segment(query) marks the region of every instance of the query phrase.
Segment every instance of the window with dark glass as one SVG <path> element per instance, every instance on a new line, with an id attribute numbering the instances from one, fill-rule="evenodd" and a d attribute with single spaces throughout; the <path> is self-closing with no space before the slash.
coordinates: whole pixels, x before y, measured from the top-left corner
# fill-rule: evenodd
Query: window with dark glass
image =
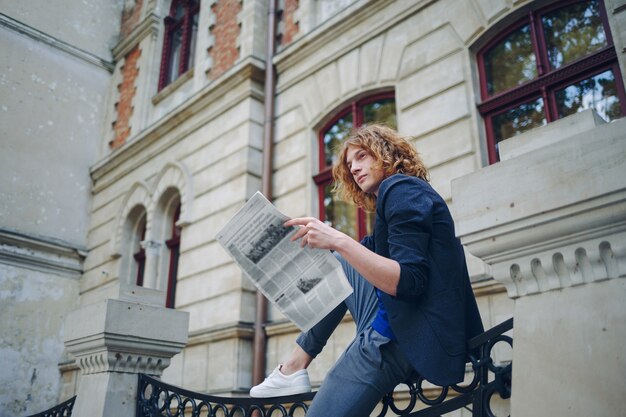
<path id="1" fill-rule="evenodd" d="M 138 224 L 137 231 L 137 237 L 134 239 L 135 243 L 135 247 L 133 251 L 133 256 L 135 263 L 135 268 L 136 274 L 135 281 L 137 286 L 143 286 L 145 268 L 146 258 L 145 250 L 141 244 L 145 240 L 146 226 L 146 219 L 144 215 Z"/>
<path id="2" fill-rule="evenodd" d="M 319 172 L 314 178 L 318 190 L 320 211 L 319 216 L 320 220 L 324 221 L 356 239 L 360 239 L 372 231 L 374 217 L 372 213 L 367 213 L 335 197 L 332 192 L 332 166 L 335 162 L 340 145 L 353 129 L 369 123 L 382 123 L 395 129 L 397 128 L 394 92 L 372 96 L 352 102 L 338 112 L 335 117 L 320 130 L 319 139 L 319 149 L 320 161 Z"/>
<path id="3" fill-rule="evenodd" d="M 201 0 L 173 0 L 171 6 L 169 15 L 165 19 L 165 27 L 163 53 L 162 57 L 159 82 L 159 90 L 170 84 L 180 76 L 193 67 L 195 46 L 198 26 L 199 6 Z"/>
<path id="4" fill-rule="evenodd" d="M 604 4 L 601 0 L 571 1 L 558 2 L 546 8 L 533 11 L 488 43 L 478 54 L 478 61 L 482 102 L 477 106 L 485 121 L 489 159 L 491 164 L 498 160 L 498 142 L 574 113 L 589 109 L 593 109 L 608 122 L 626 115 L 626 97 L 609 28 Z"/>
<path id="5" fill-rule="evenodd" d="M 180 244 L 181 228 L 177 225 L 180 215 L 181 207 L 179 203 L 173 214 L 171 236 L 165 243 L 169 251 L 169 258 L 168 279 L 166 297 L 166 308 L 175 308 L 175 297 L 177 278 L 178 264 L 180 252 Z"/>

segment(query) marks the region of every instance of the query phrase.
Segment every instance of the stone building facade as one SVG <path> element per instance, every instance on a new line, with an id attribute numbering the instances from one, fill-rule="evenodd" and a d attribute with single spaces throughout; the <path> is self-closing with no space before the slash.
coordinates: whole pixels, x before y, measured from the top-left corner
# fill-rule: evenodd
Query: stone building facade
<path id="1" fill-rule="evenodd" d="M 137 284 L 164 292 L 164 305 L 189 313 L 188 342 L 163 373 L 164 381 L 190 389 L 219 394 L 247 392 L 251 384 L 256 295 L 252 285 L 214 239 L 221 227 L 262 184 L 264 108 L 268 1 L 260 0 L 128 0 L 116 3 L 89 1 L 96 41 L 90 41 L 83 14 L 69 15 L 80 33 L 64 33 L 35 12 L 2 2 L 2 42 L 15 62 L 22 56 L 12 37 L 47 51 L 33 60 L 40 66 L 49 60 L 82 76 L 83 86 L 66 77 L 67 85 L 25 86 L 5 65 L 2 88 L 12 106 L 21 96 L 40 88 L 44 103 L 54 109 L 53 130 L 44 125 L 56 146 L 38 145 L 25 133 L 37 129 L 26 108 L 6 106 L 2 118 L 20 121 L 6 129 L 12 148 L 2 154 L 2 269 L 2 310 L 20 319 L 3 325 L 2 349 L 12 355 L 12 389 L 0 398 L 19 412 L 36 411 L 75 394 L 81 378 L 77 363 L 63 350 L 64 318 L 71 310 L 116 297 L 123 286 Z M 501 201 L 487 189 L 452 186 L 495 166 L 507 167 L 502 149 L 527 137 L 541 149 L 551 126 L 574 126 L 562 139 L 572 136 L 582 127 L 621 130 L 626 109 L 626 3 L 622 0 L 587 1 L 519 0 L 281 0 L 274 62 L 276 74 L 272 175 L 272 198 L 277 207 L 289 216 L 316 215 L 361 236 L 367 229 L 367 217 L 333 201 L 327 193 L 327 160 L 333 159 L 330 145 L 341 138 L 342 128 L 381 118 L 409 136 L 429 167 L 434 188 L 448 201 L 465 237 L 499 221 L 463 191 L 470 188 L 487 201 Z M 467 241 L 469 270 L 485 327 L 491 327 L 514 315 L 520 304 L 514 299 L 545 290 L 516 293 L 506 281 L 507 272 L 488 251 L 474 250 Z M 268 372 L 291 351 L 298 330 L 270 306 L 266 325 Z M 348 315 L 310 370 L 313 385 L 317 385 L 353 336 L 352 321 Z M 40 175 L 17 164 L 24 151 L 41 156 L 40 166 L 57 179 L 35 203 L 55 216 L 32 212 L 33 198 L 17 191 L 16 184 L 34 195 Z M 582 30 L 595 29 L 586 51 L 569 53 L 569 44 L 550 44 L 549 30 L 563 20 Z M 599 99 L 569 103 L 567 93 L 597 91 L 582 82 L 602 75 Z M 589 108 L 609 122 L 605 128 L 588 121 L 590 112 L 568 116 Z M 15 400 L 15 391 L 30 391 L 47 401 Z M 75 52 L 72 62 L 61 62 L 60 40 Z M 51 382 L 44 386 L 31 376 L 44 365 Z M 71 95 L 68 106 L 58 107 L 60 86 Z M 528 56 L 515 67 L 506 51 L 511 50 Z M 46 326 L 30 319 L 43 311 L 52 313 Z M 598 168 L 597 176 L 619 173 L 624 164 L 614 170 Z M 509 68 L 513 80 L 497 75 L 499 66 Z M 532 203 L 519 218 L 543 205 L 529 198 Z M 511 360 L 511 351 L 498 351 L 498 360 Z M 541 58 L 525 50 L 538 42 Z M 516 171 L 503 170 L 512 185 L 516 182 Z M 618 267 L 604 279 L 625 275 Z M 624 175 L 614 186 L 617 193 L 624 188 Z M 74 163 L 64 149 L 76 152 L 79 163 Z M 498 183 L 493 192 L 506 193 L 507 186 Z M 25 345 L 33 346 L 33 353 L 18 354 Z M 587 194 L 578 190 L 574 201 L 585 200 Z M 618 205 L 616 219 L 622 222 L 623 208 Z M 40 37 L 33 40 L 23 27 Z"/>
<path id="2" fill-rule="evenodd" d="M 100 143 L 106 103 L 113 67 L 111 49 L 118 41 L 120 20 L 123 8 L 121 2 L 81 1 L 25 2 L 0 1 L 0 191 L 0 366 L 0 416 L 26 415 L 57 403 L 62 390 L 61 370 L 65 369 L 63 337 L 63 322 L 68 313 L 78 305 L 83 262 L 87 253 L 87 234 L 90 222 L 91 188 L 89 168 L 100 159 Z"/>

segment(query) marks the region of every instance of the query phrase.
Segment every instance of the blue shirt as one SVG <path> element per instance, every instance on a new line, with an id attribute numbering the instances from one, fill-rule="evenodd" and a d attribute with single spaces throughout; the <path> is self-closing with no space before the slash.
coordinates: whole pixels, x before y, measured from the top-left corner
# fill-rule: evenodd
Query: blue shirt
<path id="1" fill-rule="evenodd" d="M 387 313 L 386 309 L 381 299 L 380 294 L 380 290 L 376 288 L 376 292 L 378 300 L 378 305 L 379 309 L 371 325 L 373 329 L 383 336 L 387 337 L 391 340 L 397 340 L 390 325 L 388 320 Z"/>
<path id="2" fill-rule="evenodd" d="M 391 340 L 396 340 L 395 336 L 389 322 L 386 308 L 381 298 L 381 291 L 377 288 L 375 288 L 376 293 L 378 301 L 378 310 L 376 316 L 372 322 L 371 327 L 383 336 L 384 336 Z M 361 242 L 364 246 L 371 250 L 375 252 L 374 239 L 370 236 L 366 236 Z"/>

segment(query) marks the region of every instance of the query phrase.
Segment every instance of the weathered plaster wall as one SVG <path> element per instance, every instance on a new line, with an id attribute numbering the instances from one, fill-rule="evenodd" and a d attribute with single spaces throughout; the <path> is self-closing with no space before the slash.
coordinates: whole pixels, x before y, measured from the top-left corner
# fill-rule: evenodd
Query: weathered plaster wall
<path id="1" fill-rule="evenodd" d="M 0 264 L 0 336 L 0 401 L 0 417 L 29 415 L 46 409 L 58 403 L 61 384 L 58 364 L 63 358 L 63 319 L 76 304 L 78 295 L 78 282 L 76 278 Z"/>
<path id="2" fill-rule="evenodd" d="M 0 12 L 29 26 L 36 28 L 50 36 L 107 60 L 111 60 L 111 49 L 117 41 L 123 7 L 125 0 L 113 0 L 109 1 L 97 0 L 27 1 L 0 0 Z"/>
<path id="3" fill-rule="evenodd" d="M 89 166 L 95 162 L 103 112 L 104 99 L 110 76 L 108 71 L 48 45 L 0 26 L 0 95 L 3 99 L 0 108 L 0 135 L 3 149 L 0 155 L 0 226 L 39 236 L 48 236 L 84 247 L 90 193 Z"/>
<path id="4" fill-rule="evenodd" d="M 86 241 L 89 207 L 91 203 L 89 168 L 96 161 L 111 67 L 111 49 L 119 29 L 122 1 L 19 2 L 1 0 L 0 5 L 0 134 L 2 141 L 0 156 L 0 336 L 0 415 L 8 416 L 33 414 L 57 404 L 61 398 L 61 376 L 58 365 L 63 360 L 63 317 L 78 303 L 78 280 Z"/>

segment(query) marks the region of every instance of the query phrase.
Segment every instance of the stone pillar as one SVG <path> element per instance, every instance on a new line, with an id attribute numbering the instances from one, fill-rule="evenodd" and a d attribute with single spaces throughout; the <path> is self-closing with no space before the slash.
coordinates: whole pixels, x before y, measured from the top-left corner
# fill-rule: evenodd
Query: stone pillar
<path id="1" fill-rule="evenodd" d="M 453 195 L 457 233 L 468 250 L 491 266 L 493 277 L 505 286 L 509 296 L 515 300 L 515 312 L 511 417 L 585 416 L 623 416 L 623 399 L 626 395 L 626 279 L 626 251 L 626 119 L 606 124 L 590 110 L 566 118 L 501 143 L 501 162 L 453 181 Z"/>
<path id="2" fill-rule="evenodd" d="M 158 266 L 159 256 L 164 243 L 150 240 L 145 240 L 140 243 L 145 252 L 144 286 L 153 289 L 159 289 L 157 280 L 158 278 Z"/>
<path id="3" fill-rule="evenodd" d="M 67 317 L 65 325 L 65 343 L 67 351 L 74 356 L 81 371 L 77 396 L 72 415 L 78 417 L 115 416 L 130 417 L 135 415 L 137 389 L 139 372 L 158 377 L 169 364 L 171 357 L 180 352 L 186 344 L 188 332 L 188 313 L 163 307 L 164 292 L 130 285 L 121 284 L 118 297 L 83 306 L 73 312 Z"/>

